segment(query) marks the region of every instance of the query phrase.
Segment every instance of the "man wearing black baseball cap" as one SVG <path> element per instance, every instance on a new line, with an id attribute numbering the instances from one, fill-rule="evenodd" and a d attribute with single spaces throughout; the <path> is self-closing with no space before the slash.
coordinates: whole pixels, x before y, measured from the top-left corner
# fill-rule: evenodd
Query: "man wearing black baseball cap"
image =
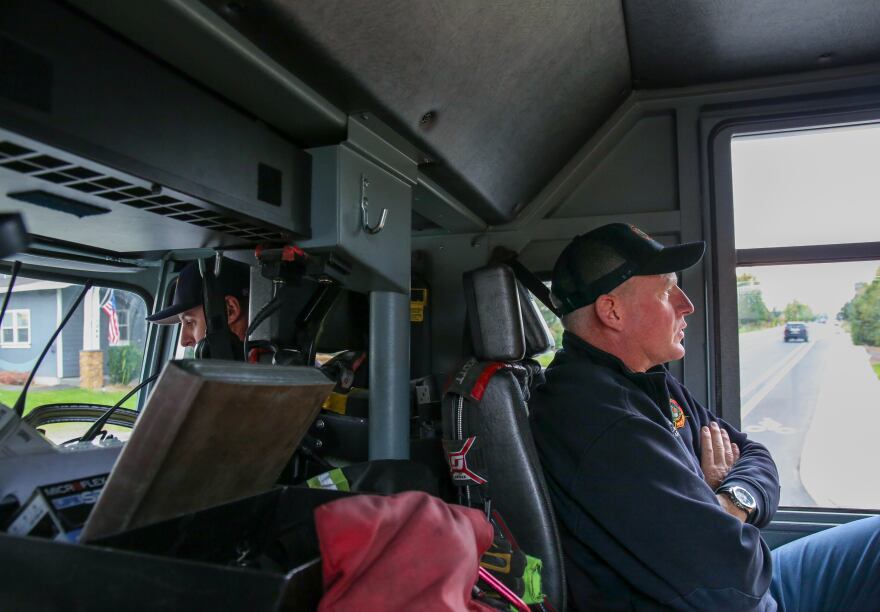
<path id="1" fill-rule="evenodd" d="M 184 347 L 196 346 L 206 336 L 207 328 L 204 306 L 204 295 L 203 282 L 197 261 L 187 263 L 178 276 L 171 306 L 147 317 L 147 321 L 160 325 L 181 324 L 180 345 Z M 222 294 L 227 316 L 228 329 L 243 342 L 248 323 L 249 267 L 231 260 L 223 259 L 216 281 Z"/>
<path id="2" fill-rule="evenodd" d="M 880 599 L 880 517 L 859 521 L 802 539 L 770 552 L 758 529 L 771 521 L 779 501 L 778 473 L 769 451 L 705 409 L 663 365 L 684 356 L 685 318 L 695 310 L 674 274 L 699 263 L 705 249 L 703 241 L 666 247 L 629 224 L 609 224 L 575 238 L 561 253 L 552 272 L 552 300 L 562 314 L 563 346 L 545 372 L 546 383 L 534 391 L 529 402 L 532 430 L 560 528 L 572 609 L 695 609 L 718 610 L 871 609 Z M 858 576 L 861 584 L 834 582 L 834 576 Z"/>

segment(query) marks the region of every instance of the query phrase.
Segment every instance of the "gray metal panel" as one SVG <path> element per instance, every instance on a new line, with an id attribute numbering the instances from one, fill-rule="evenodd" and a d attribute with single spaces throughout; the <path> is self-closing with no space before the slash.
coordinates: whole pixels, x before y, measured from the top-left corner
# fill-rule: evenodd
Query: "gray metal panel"
<path id="1" fill-rule="evenodd" d="M 486 228 L 486 224 L 478 217 L 446 191 L 429 178 L 420 173 L 418 179 L 418 183 L 413 191 L 413 230 L 418 232 L 417 218 L 424 219 L 424 224 L 429 228 L 436 227 L 441 228 L 445 231 L 458 232 L 480 231 Z"/>
<path id="2" fill-rule="evenodd" d="M 622 11 L 619 2 L 602 0 L 545 2 L 539 0 L 434 2 L 429 0 L 292 2 L 283 0 L 257 0 L 232 15 L 221 0 L 205 2 L 280 63 L 288 68 L 346 111 L 372 110 L 436 160 L 422 171 L 493 225 L 509 220 L 554 175 L 613 110 L 629 90 L 629 65 Z"/>
<path id="3" fill-rule="evenodd" d="M 331 146 L 312 150 L 313 162 L 312 201 L 312 238 L 298 242 L 299 246 L 307 249 L 332 250 L 342 256 L 349 265 L 359 266 L 344 280 L 346 287 L 356 290 L 389 289 L 408 292 L 409 286 L 412 186 L 347 146 Z M 384 228 L 375 235 L 363 230 L 360 204 L 363 178 L 369 180 L 365 191 L 368 201 L 369 225 L 376 226 L 384 209 L 388 211 Z"/>
<path id="4" fill-rule="evenodd" d="M 425 252 L 431 260 L 438 263 L 432 267 L 431 284 L 431 306 L 432 362 L 435 373 L 452 374 L 461 364 L 461 360 L 472 352 L 463 346 L 465 315 L 465 305 L 462 286 L 462 273 L 487 264 L 491 247 L 488 235 L 455 234 L 454 235 L 417 237 L 413 239 L 414 248 Z"/>
<path id="5" fill-rule="evenodd" d="M 846 66 L 880 60 L 880 4 L 874 0 L 799 0 L 795 3 L 776 0 L 739 0 L 735 2 L 696 0 L 677 0 L 673 2 L 658 2 L 654 0 L 623 0 L 629 38 L 634 88 L 672 87 L 803 71 L 834 66 Z"/>
<path id="6" fill-rule="evenodd" d="M 120 2 L 116 0 L 68 0 L 73 4 L 169 63 L 256 116 L 296 138 L 296 142 L 304 146 L 315 146 L 336 142 L 344 135 L 346 116 L 294 76 L 284 70 L 237 33 L 219 17 L 197 0 L 152 0 L 148 2 Z M 225 14 L 233 16 L 243 5 L 225 2 Z"/>
<path id="7" fill-rule="evenodd" d="M 645 116 L 621 138 L 615 148 L 604 158 L 551 216 L 555 218 L 566 218 L 593 215 L 609 215 L 625 210 L 629 213 L 640 213 L 678 210 L 678 200 L 676 150 L 676 127 L 674 114 L 669 113 Z"/>
<path id="8" fill-rule="evenodd" d="M 699 171 L 701 158 L 698 131 L 698 121 L 699 107 L 695 105 L 683 105 L 676 108 L 676 143 L 679 197 L 679 208 L 681 212 L 680 235 L 682 242 L 690 242 L 706 238 L 703 220 L 704 207 L 700 197 L 701 177 Z M 704 255 L 703 260 L 682 274 L 682 283 L 696 310 L 689 318 L 686 346 L 687 351 L 683 360 L 684 372 L 681 378 L 693 395 L 705 404 L 709 406 L 709 323 L 710 317 L 707 286 L 711 281 L 712 256 Z"/>
<path id="9" fill-rule="evenodd" d="M 28 99 L 18 99 L 8 91 L 0 90 L 0 122 L 5 128 L 132 175 L 196 198 L 221 206 L 238 219 L 245 214 L 294 234 L 308 235 L 308 156 L 269 128 L 197 86 L 177 72 L 115 36 L 68 7 L 47 0 L 19 1 L 4 2 L 0 11 L 0 42 L 4 50 L 4 66 L 11 80 L 23 86 L 35 80 L 39 85 Z M 138 228 L 131 241 L 152 239 L 154 250 L 217 243 L 217 237 L 208 238 L 202 228 L 180 218 L 175 229 L 129 223 L 128 230 Z M 110 215 L 89 220 L 95 234 L 106 237 L 120 234 L 119 227 L 105 227 L 95 232 Z M 160 239 L 184 234 L 188 245 Z M 30 232 L 44 234 L 41 224 L 29 224 Z M 95 244 L 91 241 L 78 237 L 69 240 Z M 39 72 L 31 68 L 31 64 L 44 66 Z"/>

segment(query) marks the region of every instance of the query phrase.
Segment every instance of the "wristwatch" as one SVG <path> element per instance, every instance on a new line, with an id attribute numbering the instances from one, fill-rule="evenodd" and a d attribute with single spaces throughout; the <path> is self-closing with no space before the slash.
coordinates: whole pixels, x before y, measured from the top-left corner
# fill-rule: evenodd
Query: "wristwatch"
<path id="1" fill-rule="evenodd" d="M 747 513 L 747 522 L 752 518 L 757 508 L 757 503 L 753 495 L 744 487 L 736 485 L 730 485 L 719 488 L 716 492 L 718 494 L 723 494 L 728 497 L 735 506 Z"/>

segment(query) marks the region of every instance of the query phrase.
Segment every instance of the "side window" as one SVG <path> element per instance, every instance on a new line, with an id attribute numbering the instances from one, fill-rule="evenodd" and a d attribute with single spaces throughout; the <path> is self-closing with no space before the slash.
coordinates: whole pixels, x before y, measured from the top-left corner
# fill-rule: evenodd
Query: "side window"
<path id="1" fill-rule="evenodd" d="M 730 143 L 732 177 L 739 355 L 740 411 L 742 430 L 769 448 L 780 471 L 782 506 L 866 509 L 880 509 L 880 490 L 876 488 L 874 436 L 880 424 L 880 255 L 877 245 L 880 211 L 875 202 L 880 183 L 874 163 L 880 146 L 880 126 L 864 125 L 733 136 Z"/>
<path id="2" fill-rule="evenodd" d="M 553 359 L 555 352 L 562 347 L 562 342 L 563 328 L 560 319 L 552 312 L 539 300 L 529 293 L 530 299 L 536 304 L 550 331 L 553 337 L 554 343 L 554 348 L 536 358 L 542 367 L 547 367 Z M 545 285 L 549 288 L 551 283 L 545 281 Z"/>
<path id="3" fill-rule="evenodd" d="M 37 369 L 27 397 L 25 415 L 37 407 L 49 404 L 88 404 L 113 405 L 139 382 L 146 338 L 146 304 L 138 294 L 118 289 L 93 287 L 87 294 Z M 18 276 L 0 330 L 0 402 L 9 406 L 14 405 L 28 376 L 48 341 L 82 290 L 82 285 Z M 86 422 L 49 423 L 41 427 L 52 441 L 61 442 L 80 436 L 90 424 Z M 9 280 L 8 275 L 0 275 L 0 302 L 6 296 Z M 114 435 L 125 438 L 129 430 L 110 425 Z M 136 408 L 138 397 L 134 396 L 126 402 L 125 407 Z"/>

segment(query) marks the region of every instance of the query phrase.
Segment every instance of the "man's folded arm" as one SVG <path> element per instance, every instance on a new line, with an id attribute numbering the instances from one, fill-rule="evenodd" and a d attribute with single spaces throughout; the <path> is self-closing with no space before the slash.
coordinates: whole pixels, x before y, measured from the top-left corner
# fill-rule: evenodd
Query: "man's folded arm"
<path id="1" fill-rule="evenodd" d="M 713 491 L 692 466 L 693 462 L 681 442 L 666 428 L 644 417 L 630 416 L 619 420 L 585 451 L 569 492 L 582 510 L 580 522 L 572 531 L 582 544 L 608 563 L 629 583 L 655 600 L 669 606 L 723 609 L 750 609 L 758 606 L 770 583 L 771 571 L 770 553 L 754 526 L 742 523 L 722 509 Z"/>
<path id="2" fill-rule="evenodd" d="M 722 487 L 737 484 L 749 490 L 757 502 L 756 512 L 749 522 L 758 527 L 763 527 L 771 521 L 777 510 L 780 496 L 779 476 L 776 465 L 768 449 L 763 445 L 753 440 L 722 419 L 718 418 L 698 402 L 685 388 L 680 387 L 691 405 L 696 407 L 697 417 L 700 421 L 699 426 L 707 425 L 714 420 L 727 432 L 732 443 L 736 443 L 740 450 L 740 457 L 722 482 Z"/>

